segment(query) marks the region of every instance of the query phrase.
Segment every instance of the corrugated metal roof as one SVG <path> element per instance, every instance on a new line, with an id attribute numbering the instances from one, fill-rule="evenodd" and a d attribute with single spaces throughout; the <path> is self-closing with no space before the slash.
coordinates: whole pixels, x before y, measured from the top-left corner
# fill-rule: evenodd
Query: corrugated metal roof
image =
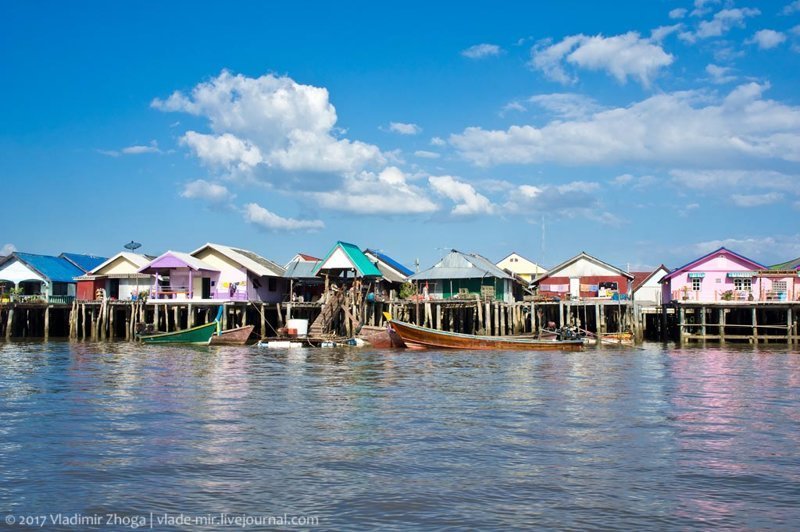
<path id="1" fill-rule="evenodd" d="M 476 254 L 466 254 L 453 249 L 449 254 L 445 256 L 442 260 L 431 268 L 410 276 L 411 280 L 467 279 L 489 277 L 494 277 L 502 279 L 512 279 L 514 278 L 484 257 Z"/>
<path id="2" fill-rule="evenodd" d="M 87 275 L 95 275 L 101 270 L 115 261 L 120 257 L 124 258 L 133 264 L 138 268 L 141 268 L 147 265 L 152 259 L 144 255 L 128 252 L 120 252 L 96 266 L 89 271 Z"/>
<path id="3" fill-rule="evenodd" d="M 364 277 L 382 277 L 382 273 L 364 254 L 357 246 L 342 241 L 338 241 L 321 262 L 317 264 L 314 272 L 315 274 L 322 270 L 326 269 L 325 265 L 328 260 L 333 254 L 337 248 L 341 248 L 346 255 L 359 276 Z"/>
<path id="4" fill-rule="evenodd" d="M 662 281 L 673 278 L 681 272 L 713 255 L 720 253 L 726 253 L 738 258 L 743 261 L 749 263 L 756 267 L 753 269 L 765 269 L 764 266 L 750 259 L 728 249 L 723 246 L 684 265 L 673 270 L 664 277 Z"/>
<path id="5" fill-rule="evenodd" d="M 209 271 L 218 272 L 219 270 L 197 258 L 187 253 L 172 251 L 171 250 L 166 252 L 150 262 L 148 265 L 140 269 L 138 273 L 155 273 L 160 268 L 152 266 L 167 257 L 173 257 L 184 264 L 186 266 L 196 271 L 204 270 Z"/>
<path id="6" fill-rule="evenodd" d="M 800 257 L 783 263 L 774 265 L 769 267 L 770 270 L 794 270 L 800 268 Z"/>
<path id="7" fill-rule="evenodd" d="M 251 251 L 219 244 L 207 243 L 191 253 L 192 256 L 209 247 L 215 250 L 241 265 L 253 273 L 257 276 L 282 276 L 284 272 L 284 268 L 273 262 Z"/>
<path id="8" fill-rule="evenodd" d="M 63 253 L 59 256 L 64 258 L 82 270 L 82 274 L 88 272 L 107 261 L 107 257 L 102 257 L 91 255 L 71 253 Z"/>
<path id="9" fill-rule="evenodd" d="M 284 278 L 297 279 L 305 279 L 316 278 L 315 271 L 319 261 L 314 262 L 310 261 L 293 261 L 288 264 L 283 276 Z"/>
<path id="10" fill-rule="evenodd" d="M 364 252 L 373 255 L 377 259 L 395 270 L 405 277 L 411 276 L 414 272 L 397 261 L 385 254 L 375 250 L 368 249 Z M 377 266 L 380 268 L 380 265 Z"/>
<path id="11" fill-rule="evenodd" d="M 60 282 L 75 283 L 74 278 L 83 275 L 85 272 L 63 257 L 48 256 L 17 252 L 10 255 L 17 258 L 47 279 L 54 282 Z"/>

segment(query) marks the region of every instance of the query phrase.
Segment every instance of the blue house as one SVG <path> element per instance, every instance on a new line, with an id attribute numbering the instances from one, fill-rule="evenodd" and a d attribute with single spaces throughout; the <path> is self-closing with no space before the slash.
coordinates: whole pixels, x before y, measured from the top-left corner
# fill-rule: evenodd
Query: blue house
<path id="1" fill-rule="evenodd" d="M 13 295 L 17 299 L 42 299 L 52 303 L 71 303 L 76 294 L 76 284 L 75 277 L 83 275 L 85 271 L 63 256 L 59 257 L 18 252 L 14 252 L 0 261 L 0 283 L 3 293 L 9 294 L 12 288 L 17 289 L 18 293 Z"/>

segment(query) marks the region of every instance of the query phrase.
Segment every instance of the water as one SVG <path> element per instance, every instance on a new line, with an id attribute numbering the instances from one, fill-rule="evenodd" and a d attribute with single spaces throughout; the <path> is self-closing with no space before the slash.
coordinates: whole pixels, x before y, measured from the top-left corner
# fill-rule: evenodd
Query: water
<path id="1" fill-rule="evenodd" d="M 94 529 L 121 529 L 150 523 L 130 520 L 162 515 L 314 516 L 325 529 L 516 528 L 521 527 L 671 529 L 719 526 L 754 529 L 795 527 L 800 517 L 800 353 L 769 347 L 604 349 L 573 353 L 466 352 L 345 350 L 269 351 L 252 348 L 187 348 L 54 342 L 0 344 L 0 523 L 6 515 L 106 515 L 130 519 L 110 527 L 101 521 Z"/>

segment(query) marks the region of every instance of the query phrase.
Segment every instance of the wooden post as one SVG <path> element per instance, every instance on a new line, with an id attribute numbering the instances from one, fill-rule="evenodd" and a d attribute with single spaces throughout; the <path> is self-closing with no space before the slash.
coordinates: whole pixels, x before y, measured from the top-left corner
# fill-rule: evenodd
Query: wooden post
<path id="1" fill-rule="evenodd" d="M 487 300 L 484 305 L 484 310 L 485 310 L 483 318 L 484 318 L 483 327 L 486 335 L 491 335 L 491 328 L 492 330 L 491 323 L 492 318 L 491 311 L 491 305 Z"/>
<path id="2" fill-rule="evenodd" d="M 281 304 L 277 302 L 276 306 L 277 314 L 277 321 L 278 327 L 283 327 L 284 323 L 283 324 L 283 319 L 281 311 Z M 327 302 L 327 296 L 326 298 L 326 304 Z M 327 275 L 326 277 L 326 282 L 327 280 Z"/>
<path id="3" fill-rule="evenodd" d="M 14 321 L 14 315 L 15 313 L 14 304 L 10 304 L 9 307 L 6 328 L 6 339 L 10 339 L 12 336 Z"/>
<path id="4" fill-rule="evenodd" d="M 49 337 L 50 315 L 50 309 L 51 309 L 50 305 L 47 305 L 45 309 L 44 318 L 44 337 L 45 341 L 47 341 Z"/>
<path id="5" fill-rule="evenodd" d="M 493 330 L 494 336 L 499 336 L 500 330 L 499 307 L 499 303 L 495 302 L 493 312 L 493 323 L 494 325 Z"/>
<path id="6" fill-rule="evenodd" d="M 116 306 L 112 305 L 110 306 L 109 325 L 109 332 L 108 337 L 112 342 L 115 338 L 115 333 L 114 329 L 115 325 L 115 318 Z"/>
<path id="7" fill-rule="evenodd" d="M 683 345 L 684 341 L 685 314 L 685 308 L 681 305 L 678 310 L 678 325 L 679 335 L 678 339 L 679 345 Z"/>
<path id="8" fill-rule="evenodd" d="M 559 327 L 561 327 L 565 326 L 564 317 L 564 302 L 560 300 L 559 305 Z"/>
<path id="9" fill-rule="evenodd" d="M 159 305 L 156 303 L 154 306 L 154 315 L 153 322 L 155 331 L 159 331 L 160 326 L 159 319 Z"/>
<path id="10" fill-rule="evenodd" d="M 443 330 L 442 321 L 442 305 L 443 304 L 439 303 L 436 306 L 436 327 L 434 327 L 438 330 Z"/>
<path id="11" fill-rule="evenodd" d="M 482 307 L 479 296 L 476 295 L 476 305 L 477 327 L 482 327 L 481 323 L 483 322 L 483 318 Z"/>
<path id="12" fill-rule="evenodd" d="M 507 321 L 506 316 L 508 308 L 506 304 L 504 303 L 498 305 L 500 314 L 500 335 L 505 336 L 507 332 L 506 327 Z"/>
<path id="13" fill-rule="evenodd" d="M 725 317 L 726 309 L 722 307 L 719 310 L 718 322 L 719 338 L 719 342 L 724 345 L 725 342 L 725 325 L 726 321 Z"/>
<path id="14" fill-rule="evenodd" d="M 754 306 L 752 309 L 752 338 L 751 343 L 758 344 L 758 339 L 757 316 L 757 308 Z"/>
<path id="15" fill-rule="evenodd" d="M 700 319 L 701 326 L 700 331 L 702 339 L 704 342 L 706 339 L 706 307 L 702 305 L 700 309 L 701 313 L 701 321 Z"/>
<path id="16" fill-rule="evenodd" d="M 266 323 L 265 306 L 262 302 L 261 307 L 261 318 L 260 329 L 262 338 L 267 336 L 266 335 Z"/>
<path id="17" fill-rule="evenodd" d="M 174 322 L 175 330 L 180 330 L 180 307 L 179 305 L 175 305 L 173 310 L 174 318 Z"/>
<path id="18" fill-rule="evenodd" d="M 194 309 L 192 304 L 187 304 L 187 328 L 191 328 L 194 327 L 195 322 Z"/>
<path id="19" fill-rule="evenodd" d="M 787 311 L 787 340 L 789 345 L 793 345 L 792 324 L 793 326 L 792 308 L 788 306 Z"/>

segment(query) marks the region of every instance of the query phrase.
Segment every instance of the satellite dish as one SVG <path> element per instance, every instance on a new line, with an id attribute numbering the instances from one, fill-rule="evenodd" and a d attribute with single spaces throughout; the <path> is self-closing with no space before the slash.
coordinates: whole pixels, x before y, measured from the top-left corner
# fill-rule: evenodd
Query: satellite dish
<path id="1" fill-rule="evenodd" d="M 132 252 L 141 247 L 141 244 L 137 242 L 133 241 L 132 241 L 127 244 L 124 245 L 124 247 Z"/>

